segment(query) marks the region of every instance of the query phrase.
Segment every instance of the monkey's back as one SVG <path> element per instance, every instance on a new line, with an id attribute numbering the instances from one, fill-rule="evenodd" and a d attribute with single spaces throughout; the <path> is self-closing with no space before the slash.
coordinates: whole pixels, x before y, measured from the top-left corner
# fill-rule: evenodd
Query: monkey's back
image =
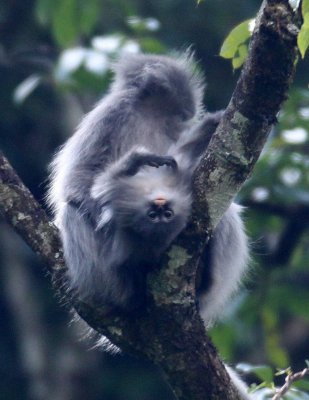
<path id="1" fill-rule="evenodd" d="M 56 212 L 60 204 L 71 198 L 81 201 L 88 196 L 90 188 L 96 175 L 107 169 L 109 165 L 121 157 L 136 146 L 144 147 L 149 151 L 159 155 L 167 154 L 169 148 L 192 123 L 192 119 L 201 113 L 201 96 L 203 85 L 201 77 L 194 73 L 190 54 L 177 59 L 160 56 L 135 55 L 119 61 L 115 68 L 115 80 L 108 95 L 103 98 L 90 113 L 85 116 L 76 132 L 65 144 L 55 158 L 51 166 L 51 182 L 48 199 L 50 204 Z"/>

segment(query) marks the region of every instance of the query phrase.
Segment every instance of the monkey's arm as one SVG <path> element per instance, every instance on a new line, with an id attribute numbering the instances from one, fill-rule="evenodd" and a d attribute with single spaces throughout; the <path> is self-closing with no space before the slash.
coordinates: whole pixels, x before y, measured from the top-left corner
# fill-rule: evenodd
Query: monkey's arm
<path id="1" fill-rule="evenodd" d="M 142 167 L 149 166 L 157 168 L 164 165 L 171 167 L 173 170 L 177 170 L 177 164 L 175 160 L 172 156 L 161 156 L 151 153 L 146 149 L 140 147 L 132 150 L 117 161 L 109 166 L 105 171 L 98 175 L 95 179 L 91 189 L 91 198 L 96 199 L 100 198 L 105 202 L 109 201 L 108 199 L 117 185 L 116 183 L 119 178 L 128 177 L 136 175 Z"/>
<path id="2" fill-rule="evenodd" d="M 129 268 L 131 265 L 128 258 L 128 250 L 124 241 L 117 234 L 117 230 L 112 221 L 106 222 L 104 226 L 97 230 L 96 221 L 92 221 L 96 213 L 95 209 L 88 208 L 90 204 L 77 206 L 71 202 L 65 205 L 62 211 L 62 216 L 60 230 L 65 253 L 66 262 L 68 267 L 68 274 L 70 281 L 70 289 L 77 293 L 83 300 L 97 301 L 109 307 L 123 309 L 135 309 L 142 299 L 142 293 L 138 289 L 144 285 L 138 283 L 138 279 L 143 280 L 144 276 L 138 276 L 134 268 Z M 124 263 L 128 260 L 128 266 Z"/>
<path id="3" fill-rule="evenodd" d="M 173 157 L 169 156 L 161 156 L 153 154 L 147 152 L 143 152 L 133 151 L 118 163 L 116 170 L 114 172 L 114 177 L 116 178 L 122 176 L 133 176 L 137 174 L 141 167 L 146 166 L 151 166 L 157 168 L 164 165 L 168 166 L 174 169 L 177 169 L 177 164 Z"/>

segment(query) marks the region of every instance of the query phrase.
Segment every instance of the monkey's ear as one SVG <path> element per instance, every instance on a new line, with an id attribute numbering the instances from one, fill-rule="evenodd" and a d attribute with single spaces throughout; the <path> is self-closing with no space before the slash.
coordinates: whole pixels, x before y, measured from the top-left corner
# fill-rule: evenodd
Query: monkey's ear
<path id="1" fill-rule="evenodd" d="M 103 226 L 104 226 L 110 222 L 113 217 L 113 211 L 111 207 L 110 206 L 106 206 L 104 207 L 103 207 L 99 216 L 95 230 L 97 231 L 103 228 Z"/>

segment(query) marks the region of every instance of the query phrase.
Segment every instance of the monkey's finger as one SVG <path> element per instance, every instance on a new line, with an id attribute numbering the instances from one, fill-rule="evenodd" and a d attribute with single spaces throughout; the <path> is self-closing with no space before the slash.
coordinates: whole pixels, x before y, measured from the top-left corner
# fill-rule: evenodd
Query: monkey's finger
<path id="1" fill-rule="evenodd" d="M 162 164 L 155 161 L 150 161 L 146 163 L 148 164 L 147 165 L 152 167 L 159 168 Z"/>
<path id="2" fill-rule="evenodd" d="M 175 170 L 178 168 L 178 165 L 176 161 L 173 157 L 166 157 L 164 163 L 164 165 L 166 165 L 170 167 Z"/>

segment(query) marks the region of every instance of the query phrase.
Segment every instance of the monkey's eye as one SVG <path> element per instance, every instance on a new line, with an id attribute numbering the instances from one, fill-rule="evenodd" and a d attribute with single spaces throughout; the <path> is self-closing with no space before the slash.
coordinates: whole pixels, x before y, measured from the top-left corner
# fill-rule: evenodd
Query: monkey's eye
<path id="1" fill-rule="evenodd" d="M 171 219 L 173 217 L 174 213 L 172 210 L 168 209 L 164 211 L 164 215 L 166 219 Z"/>
<path id="2" fill-rule="evenodd" d="M 151 220 L 155 220 L 157 217 L 158 216 L 156 211 L 152 210 L 150 210 L 147 214 L 147 215 Z"/>

